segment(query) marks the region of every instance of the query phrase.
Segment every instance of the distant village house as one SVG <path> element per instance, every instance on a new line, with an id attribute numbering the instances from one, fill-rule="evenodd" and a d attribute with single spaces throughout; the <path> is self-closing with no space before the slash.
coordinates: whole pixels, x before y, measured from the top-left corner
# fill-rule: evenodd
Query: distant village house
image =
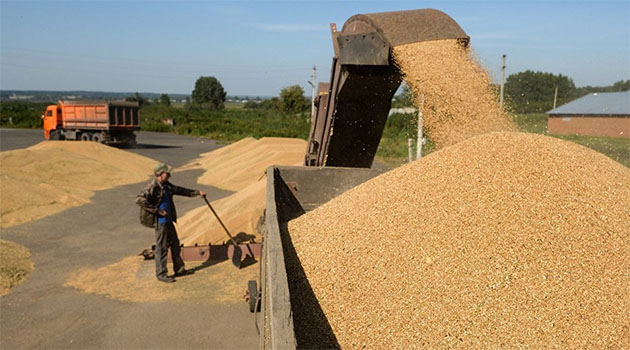
<path id="1" fill-rule="evenodd" d="M 28 100 L 34 97 L 31 95 L 16 95 L 14 92 L 13 94 L 9 96 L 9 100 Z"/>
<path id="2" fill-rule="evenodd" d="M 593 136 L 601 136 L 630 138 L 630 91 L 623 92 L 599 93 L 592 93 L 547 112 L 548 116 L 548 132 L 551 134 L 575 134 Z"/>

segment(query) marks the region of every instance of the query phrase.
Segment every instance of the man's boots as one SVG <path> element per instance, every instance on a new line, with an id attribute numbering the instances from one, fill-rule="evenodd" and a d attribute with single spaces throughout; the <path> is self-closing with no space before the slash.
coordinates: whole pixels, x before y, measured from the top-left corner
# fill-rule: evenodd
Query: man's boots
<path id="1" fill-rule="evenodd" d="M 171 283 L 175 282 L 175 279 L 166 275 L 160 275 L 156 277 L 158 280 L 167 283 Z"/>

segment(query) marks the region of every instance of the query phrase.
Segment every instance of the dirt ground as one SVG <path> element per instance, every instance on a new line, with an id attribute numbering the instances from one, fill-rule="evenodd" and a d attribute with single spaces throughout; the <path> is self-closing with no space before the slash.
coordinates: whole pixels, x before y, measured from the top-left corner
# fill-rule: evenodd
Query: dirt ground
<path id="1" fill-rule="evenodd" d="M 143 261 L 137 254 L 154 243 L 153 231 L 139 225 L 135 197 L 146 183 L 142 182 L 96 192 L 89 203 L 34 221 L 2 229 L 0 238 L 23 245 L 30 250 L 35 269 L 25 281 L 0 298 L 1 315 L 0 320 L 0 348 L 77 349 L 161 349 L 256 348 L 259 342 L 253 316 L 244 301 L 240 301 L 247 286 L 242 281 L 257 273 L 259 266 L 255 264 L 240 272 L 226 262 L 201 264 L 194 262 L 186 266 L 200 268 L 194 275 L 178 278 L 176 283 L 167 286 L 152 278 L 153 261 Z M 138 147 L 130 151 L 176 167 L 218 147 L 211 141 L 169 134 L 141 133 L 138 138 Z M 97 294 L 70 285 L 77 275 L 89 278 L 91 273 L 112 285 L 123 283 L 134 273 L 135 279 L 127 288 L 130 293 L 161 296 L 142 300 L 114 296 L 102 285 Z M 32 130 L 14 130 L 0 129 L 1 151 L 27 147 L 41 141 L 41 132 Z M 176 173 L 171 180 L 178 185 L 207 191 L 210 201 L 227 196 L 230 192 L 195 183 L 201 171 L 191 170 Z M 199 205 L 200 198 L 175 197 L 175 202 L 181 215 Z M 118 266 L 118 272 L 107 276 L 98 273 L 99 269 Z M 188 296 L 182 290 L 195 291 Z"/>

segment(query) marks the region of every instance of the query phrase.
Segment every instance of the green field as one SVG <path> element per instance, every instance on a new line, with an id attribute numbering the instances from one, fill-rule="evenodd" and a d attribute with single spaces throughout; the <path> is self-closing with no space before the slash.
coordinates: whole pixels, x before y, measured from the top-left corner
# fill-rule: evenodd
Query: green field
<path id="1" fill-rule="evenodd" d="M 308 115 L 287 115 L 276 110 L 258 108 L 254 109 L 244 108 L 244 103 L 227 103 L 222 111 L 209 111 L 188 107 L 181 102 L 171 106 L 159 105 L 149 105 L 142 108 L 141 113 L 142 130 L 165 132 L 204 137 L 231 143 L 244 137 L 290 137 L 307 139 L 310 128 L 310 121 Z M 376 156 L 377 161 L 394 167 L 408 162 L 408 139 L 412 137 L 415 146 L 417 120 L 415 114 L 395 114 L 388 118 Z M 47 103 L 17 102 L 0 102 L 0 127 L 41 128 L 40 116 Z M 630 168 L 630 141 L 626 138 L 597 137 L 573 135 L 548 135 L 580 144 L 595 150 Z M 515 115 L 514 121 L 522 131 L 547 135 L 547 115 L 543 113 Z M 427 142 L 423 148 L 423 155 L 431 153 L 434 148 L 428 136 L 424 135 Z M 163 120 L 174 120 L 174 125 L 166 125 Z"/>
<path id="2" fill-rule="evenodd" d="M 547 115 L 543 113 L 537 113 L 535 114 L 529 114 L 517 115 L 514 119 L 521 130 L 539 134 L 543 134 L 577 143 L 595 150 L 630 168 L 630 139 L 626 138 L 599 137 L 575 135 L 555 135 L 547 133 Z"/>
<path id="3" fill-rule="evenodd" d="M 173 132 L 179 134 L 203 137 L 221 141 L 232 142 L 247 137 L 259 138 L 264 137 L 286 137 L 307 139 L 310 126 L 309 121 L 304 117 L 286 115 L 276 111 L 259 109 L 245 109 L 242 104 L 228 104 L 224 110 L 216 111 L 210 111 L 192 108 L 182 108 L 154 105 L 144 107 L 141 112 L 141 125 L 143 130 L 165 132 Z M 167 125 L 162 122 L 167 119 L 174 120 L 174 125 Z"/>
<path id="4" fill-rule="evenodd" d="M 630 140 L 626 138 L 598 137 L 574 135 L 549 135 L 547 132 L 547 115 L 543 113 L 537 113 L 533 114 L 520 114 L 514 116 L 514 120 L 521 131 L 546 135 L 559 138 L 580 144 L 599 152 L 624 165 L 630 168 Z M 408 162 L 408 138 L 414 139 L 414 146 L 416 141 L 416 118 L 412 115 L 392 115 L 388 121 L 377 154 L 377 160 L 391 166 L 397 166 Z M 423 148 L 423 155 L 429 154 L 435 149 L 429 139 Z M 428 139 L 427 135 L 424 136 Z"/>

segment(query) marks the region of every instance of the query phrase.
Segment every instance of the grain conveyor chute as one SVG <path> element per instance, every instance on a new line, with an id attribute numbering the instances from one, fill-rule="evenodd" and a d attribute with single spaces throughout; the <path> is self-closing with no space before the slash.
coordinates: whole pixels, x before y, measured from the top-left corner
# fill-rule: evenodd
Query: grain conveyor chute
<path id="1" fill-rule="evenodd" d="M 470 39 L 454 20 L 442 12 L 434 9 L 416 10 L 354 15 L 346 21 L 341 32 L 336 31 L 336 24 L 331 24 L 334 52 L 329 83 L 319 83 L 318 92 L 305 159 L 305 166 L 361 167 L 366 168 L 371 167 L 387 118 L 391 105 L 391 101 L 402 80 L 401 74 L 392 57 L 392 47 L 417 42 L 450 39 L 457 39 L 466 47 Z"/>

